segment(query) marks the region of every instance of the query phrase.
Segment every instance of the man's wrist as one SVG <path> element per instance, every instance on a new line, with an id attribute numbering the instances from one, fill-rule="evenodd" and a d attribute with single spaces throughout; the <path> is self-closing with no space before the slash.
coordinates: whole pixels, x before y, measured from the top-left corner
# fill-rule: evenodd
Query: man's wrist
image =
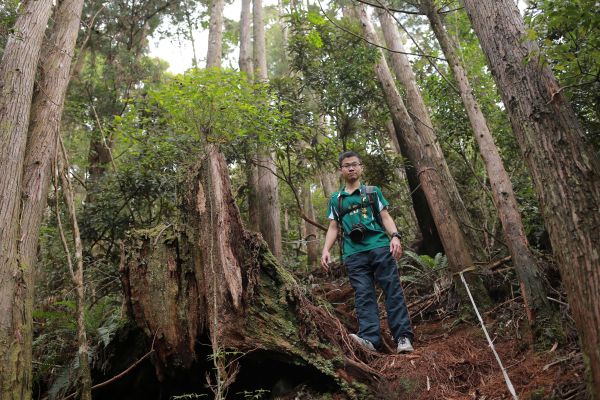
<path id="1" fill-rule="evenodd" d="M 393 232 L 390 236 L 393 240 L 393 238 L 398 238 L 401 242 L 402 240 L 402 235 L 397 231 Z"/>

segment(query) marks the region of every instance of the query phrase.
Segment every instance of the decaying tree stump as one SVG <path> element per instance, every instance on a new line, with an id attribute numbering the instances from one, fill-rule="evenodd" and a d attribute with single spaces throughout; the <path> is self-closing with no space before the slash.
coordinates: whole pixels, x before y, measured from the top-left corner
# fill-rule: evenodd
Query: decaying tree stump
<path id="1" fill-rule="evenodd" d="M 373 371 L 353 354 L 345 329 L 326 307 L 315 305 L 289 272 L 279 265 L 259 235 L 245 230 L 231 192 L 225 159 L 213 148 L 190 171 L 183 185 L 180 219 L 176 224 L 133 232 L 127 247 L 127 257 L 120 271 L 130 315 L 149 338 L 155 336 L 155 356 L 153 361 L 160 380 L 173 368 L 189 368 L 197 356 L 197 343 L 202 338 L 211 341 L 213 360 L 225 352 L 260 357 L 261 351 L 289 364 L 311 369 L 350 397 L 363 397 L 366 383 L 373 378 Z M 236 370 L 216 361 L 210 374 L 217 375 L 214 385 L 228 386 L 235 378 Z"/>

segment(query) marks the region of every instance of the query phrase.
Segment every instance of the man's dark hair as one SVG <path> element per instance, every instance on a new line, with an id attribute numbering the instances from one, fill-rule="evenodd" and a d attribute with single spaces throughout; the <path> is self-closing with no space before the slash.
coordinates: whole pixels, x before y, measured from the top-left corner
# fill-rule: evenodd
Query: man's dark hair
<path id="1" fill-rule="evenodd" d="M 339 166 L 341 167 L 343 160 L 347 158 L 354 157 L 356 157 L 360 160 L 358 161 L 362 161 L 362 160 L 361 156 L 357 153 L 353 151 L 347 151 L 342 153 L 341 153 L 338 160 L 339 162 Z"/>

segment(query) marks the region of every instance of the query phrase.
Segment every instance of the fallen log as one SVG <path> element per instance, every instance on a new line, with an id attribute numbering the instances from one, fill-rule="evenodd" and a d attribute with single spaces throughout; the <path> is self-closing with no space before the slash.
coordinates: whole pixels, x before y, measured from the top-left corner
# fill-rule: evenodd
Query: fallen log
<path id="1" fill-rule="evenodd" d="M 277 262 L 260 236 L 244 228 L 230 188 L 226 165 L 222 156 L 213 149 L 190 170 L 183 184 L 179 221 L 151 229 L 132 231 L 126 246 L 126 255 L 120 271 L 128 311 L 131 317 L 148 338 L 155 337 L 153 363 L 159 380 L 168 380 L 170 371 L 189 368 L 199 360 L 201 343 L 208 341 L 210 345 L 210 367 L 205 373 L 208 385 L 217 397 L 223 396 L 235 380 L 245 359 L 256 360 L 262 357 L 298 370 L 332 390 L 342 393 L 348 398 L 365 398 L 369 381 L 377 378 L 375 373 L 358 355 L 341 322 L 298 284 L 290 273 Z"/>

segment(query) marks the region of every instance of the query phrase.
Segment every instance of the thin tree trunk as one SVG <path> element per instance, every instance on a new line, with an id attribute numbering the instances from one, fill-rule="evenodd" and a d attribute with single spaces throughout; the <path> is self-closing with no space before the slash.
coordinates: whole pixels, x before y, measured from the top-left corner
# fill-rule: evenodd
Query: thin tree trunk
<path id="1" fill-rule="evenodd" d="M 304 240 L 306 241 L 307 259 L 307 263 L 308 267 L 313 268 L 317 267 L 319 259 L 320 251 L 319 239 L 318 238 L 319 231 L 317 227 L 303 220 L 304 228 Z M 315 220 L 315 214 L 312 199 L 312 195 L 310 187 L 310 184 L 305 184 L 302 189 L 301 194 L 303 201 L 303 207 L 306 217 L 312 220 Z"/>
<path id="2" fill-rule="evenodd" d="M 192 48 L 192 65 L 194 68 L 198 68 L 198 60 L 197 56 L 196 45 L 194 37 L 194 31 L 189 8 L 190 4 L 183 4 L 184 8 L 185 8 L 184 12 L 187 26 L 190 37 L 190 41 Z"/>
<path id="3" fill-rule="evenodd" d="M 421 9 L 426 14 L 456 80 L 463 103 L 473 129 L 474 136 L 485 164 L 494 202 L 496 206 L 503 230 L 505 239 L 521 284 L 530 325 L 534 328 L 535 336 L 543 335 L 545 330 L 543 324 L 536 327 L 535 322 L 537 314 L 540 322 L 545 321 L 552 317 L 553 311 L 547 299 L 538 267 L 528 245 L 524 228 L 510 179 L 488 127 L 484 116 L 475 98 L 466 73 L 461 61 L 456 52 L 457 46 L 447 33 L 444 27 L 442 18 L 437 12 L 433 0 L 421 0 Z"/>
<path id="4" fill-rule="evenodd" d="M 259 148 L 257 157 L 258 163 L 258 191 L 257 195 L 259 207 L 260 231 L 265 239 L 276 258 L 280 261 L 282 260 L 282 242 L 280 215 L 280 209 L 278 187 L 278 180 L 276 176 L 276 166 L 273 158 L 268 149 L 263 149 Z M 264 18 L 264 14 L 262 4 L 262 0 L 253 0 L 254 66 L 255 82 L 268 82 L 265 41 Z"/>
<path id="5" fill-rule="evenodd" d="M 443 180 L 452 178 L 443 175 L 444 171 L 439 169 L 439 163 L 437 158 L 441 155 L 435 144 L 435 139 L 432 134 L 424 136 L 419 135 L 399 93 L 382 52 L 381 56 L 375 67 L 375 73 L 382 86 L 385 98 L 389 108 L 400 145 L 406 148 L 408 158 L 414 166 L 431 211 L 450 266 L 451 272 L 456 273 L 474 266 L 470 247 L 462 230 L 460 220 L 452 205 L 451 197 L 448 192 L 449 185 Z M 465 274 L 479 303 L 488 304 L 489 300 L 487 293 L 480 280 L 472 274 Z M 366 36 L 372 43 L 379 43 L 378 38 L 364 7 L 360 6 L 358 14 Z"/>
<path id="6" fill-rule="evenodd" d="M 44 35 L 52 7 L 52 0 L 30 0 L 22 2 L 12 35 L 8 38 L 0 67 L 0 284 L 0 399 L 31 399 L 31 379 L 33 284 L 32 267 L 19 258 L 22 234 L 20 230 L 21 204 L 23 198 L 22 175 L 36 68 Z"/>
<path id="7" fill-rule="evenodd" d="M 596 399 L 600 398 L 600 270 L 600 162 L 590 146 L 585 143 L 582 130 L 570 105 L 549 68 L 541 58 L 538 46 L 527 38 L 526 30 L 518 8 L 512 0 L 498 0 L 491 2 L 465 0 L 464 5 L 478 37 L 507 110 L 513 130 L 530 171 L 542 209 L 542 213 L 556 255 L 572 309 L 572 313 L 581 338 L 582 348 L 591 371 L 591 390 Z"/>
<path id="8" fill-rule="evenodd" d="M 450 206 L 455 213 L 472 255 L 481 259 L 485 253 L 480 240 L 472 228 L 473 224 L 466 208 L 462 200 L 444 157 L 443 153 L 435 135 L 430 116 L 419 89 L 417 85 L 416 78 L 409 61 L 406 55 L 398 52 L 390 53 L 391 64 L 397 78 L 405 89 L 406 93 L 406 107 L 414 123 L 415 130 L 420 137 L 425 138 L 431 157 L 431 161 L 440 175 L 449 197 Z M 385 10 L 378 9 L 378 13 L 387 46 L 395 51 L 404 51 L 397 28 L 393 20 Z"/>
<path id="9" fill-rule="evenodd" d="M 212 0 L 211 7 L 209 29 L 208 48 L 206 66 L 208 68 L 221 67 L 223 31 L 223 18 L 224 0 Z"/>
<path id="10" fill-rule="evenodd" d="M 77 330 L 78 352 L 80 390 L 79 392 L 81 400 L 92 400 L 91 389 L 92 383 L 88 355 L 89 349 L 85 327 L 85 293 L 83 269 L 83 247 L 78 223 L 76 213 L 74 192 L 70 180 L 67 175 L 69 165 L 64 147 L 58 157 L 57 172 L 60 176 L 63 194 L 71 222 L 75 247 L 75 259 L 77 268 L 74 270 L 71 260 L 68 245 L 61 231 L 71 275 L 77 294 Z"/>

